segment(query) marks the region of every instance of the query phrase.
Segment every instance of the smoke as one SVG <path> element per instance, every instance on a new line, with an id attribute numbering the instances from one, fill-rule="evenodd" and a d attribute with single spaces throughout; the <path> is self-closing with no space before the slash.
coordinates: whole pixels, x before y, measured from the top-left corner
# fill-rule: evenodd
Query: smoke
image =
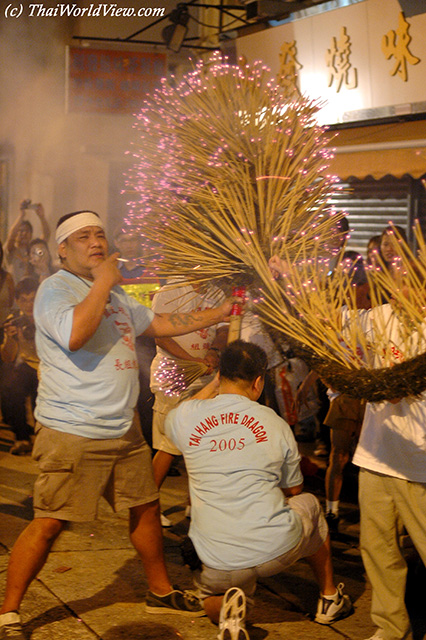
<path id="1" fill-rule="evenodd" d="M 54 195 L 54 173 L 64 160 L 58 156 L 58 150 L 63 148 L 64 124 L 64 95 L 65 49 L 64 45 L 72 28 L 72 21 L 68 19 L 37 19 L 23 15 L 18 19 L 0 17 L 0 145 L 2 159 L 8 163 L 9 183 L 8 203 L 10 223 L 16 217 L 19 202 L 25 198 L 31 198 L 35 201 L 42 201 L 47 211 L 52 210 Z M 35 235 L 39 230 L 38 221 L 31 216 L 31 222 L 35 224 Z"/>
<path id="2" fill-rule="evenodd" d="M 112 166 L 126 160 L 125 152 L 129 149 L 132 136 L 133 115 L 66 113 L 65 104 L 66 68 L 66 45 L 75 46 L 74 34 L 101 35 L 111 37 L 124 37 L 146 25 L 154 19 L 130 20 L 116 18 L 104 19 L 91 18 L 86 21 L 69 16 L 39 17 L 29 15 L 28 4 L 24 0 L 27 10 L 17 19 L 0 14 L 0 159 L 8 161 L 9 175 L 7 204 L 10 226 L 17 214 L 19 202 L 26 197 L 44 204 L 48 220 L 56 221 L 60 215 L 69 211 L 86 208 L 112 214 L 117 199 L 112 191 L 116 186 L 111 183 Z M 111 48 L 108 42 L 90 43 L 93 48 Z M 126 5 L 143 6 L 139 0 L 126 0 Z M 4 223 L 5 211 L 0 208 L 0 223 Z M 158 37 L 156 33 L 147 32 L 147 39 Z M 176 0 L 166 0 L 164 6 L 174 5 Z M 86 5 L 88 1 L 82 0 L 78 5 Z M 163 5 L 152 0 L 152 5 Z"/>

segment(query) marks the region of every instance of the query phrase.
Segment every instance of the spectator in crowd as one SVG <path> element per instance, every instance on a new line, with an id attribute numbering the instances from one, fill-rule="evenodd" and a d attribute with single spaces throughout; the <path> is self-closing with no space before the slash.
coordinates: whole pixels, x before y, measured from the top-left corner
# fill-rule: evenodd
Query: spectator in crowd
<path id="1" fill-rule="evenodd" d="M 307 377 L 307 393 L 312 385 L 316 381 L 318 396 L 320 404 L 317 419 L 319 424 L 318 437 L 316 441 L 314 453 L 319 457 L 328 458 L 331 449 L 330 434 L 330 429 L 324 424 L 324 420 L 330 405 L 326 386 L 318 378 L 314 372 L 310 372 Z M 347 216 L 338 219 L 335 225 L 335 230 L 326 247 L 327 253 L 332 255 L 324 261 L 328 264 L 327 273 L 331 279 L 336 267 L 342 259 L 350 234 L 350 229 Z M 296 396 L 296 404 L 299 402 Z M 305 394 L 305 402 L 307 397 Z"/>
<path id="2" fill-rule="evenodd" d="M 188 472 L 192 505 L 192 516 L 189 534 L 202 565 L 195 578 L 208 616 L 215 622 L 219 622 L 219 639 L 248 638 L 244 623 L 246 598 L 252 603 L 257 579 L 279 573 L 301 558 L 305 558 L 312 568 L 321 591 L 315 619 L 322 624 L 329 624 L 349 614 L 352 609 L 349 597 L 343 594 L 343 584 L 334 584 L 328 529 L 318 501 L 313 495 L 302 493 L 302 482 L 297 445 L 289 425 L 270 408 L 260 405 L 257 401 L 262 391 L 267 365 L 267 354 L 257 345 L 238 340 L 228 345 L 221 357 L 218 376 L 194 397 L 170 412 L 166 419 L 166 433 L 183 453 Z"/>
<path id="3" fill-rule="evenodd" d="M 1 395 L 1 410 L 5 422 L 11 426 L 15 436 L 15 442 L 9 452 L 15 455 L 30 453 L 32 449 L 30 438 L 33 433 L 33 428 L 28 422 L 26 400 L 30 397 L 32 410 L 34 410 L 37 392 L 38 380 L 37 374 L 39 361 L 36 351 L 35 340 L 35 329 L 33 315 L 34 301 L 38 285 L 36 281 L 31 278 L 24 278 L 16 284 L 15 296 L 19 312 L 10 314 L 4 326 L 4 338 L 0 348 L 0 354 L 2 362 L 2 373 L 0 385 Z"/>
<path id="4" fill-rule="evenodd" d="M 403 228 L 397 225 L 389 224 L 383 231 L 380 236 L 379 256 L 381 260 L 376 266 L 380 269 L 385 269 L 391 275 L 393 279 L 397 279 L 400 265 L 400 259 L 408 254 L 409 250 L 407 237 Z M 377 302 L 381 304 L 389 303 L 392 298 L 392 290 L 390 289 L 381 294 L 380 298 Z M 374 301 L 374 292 L 372 292 L 373 298 Z"/>
<path id="5" fill-rule="evenodd" d="M 331 445 L 329 462 L 326 473 L 325 481 L 326 503 L 326 518 L 331 534 L 338 532 L 340 495 L 343 483 L 343 471 L 352 456 L 355 446 L 358 441 L 364 414 L 365 404 L 363 400 L 329 390 L 330 407 L 323 423 L 330 428 L 330 441 Z M 363 258 L 358 252 L 349 250 L 343 254 L 341 266 L 347 274 L 347 278 L 356 287 L 355 304 L 357 309 L 367 309 L 371 308 L 371 303 Z M 348 300 L 348 307 L 352 302 Z"/>
<path id="6" fill-rule="evenodd" d="M 54 273 L 55 270 L 52 263 L 52 258 L 47 244 L 42 238 L 36 238 L 31 241 L 29 245 L 29 261 L 33 268 L 34 272 L 33 277 L 40 283 L 45 279 Z"/>
<path id="7" fill-rule="evenodd" d="M 408 242 L 405 230 L 400 226 L 391 224 L 385 228 L 380 237 L 380 242 L 379 253 L 388 270 L 392 272 L 392 270 L 399 256 L 408 249 Z"/>
<path id="8" fill-rule="evenodd" d="M 165 567 L 157 488 L 153 479 L 150 451 L 140 432 L 135 406 L 138 394 L 138 377 L 134 343 L 135 335 L 143 332 L 154 337 L 169 337 L 200 329 L 223 321 L 230 313 L 234 299 L 225 300 L 219 307 L 187 315 L 183 313 L 157 315 L 128 296 L 117 285 L 121 280 L 116 253 L 109 256 L 103 223 L 95 212 L 79 211 L 62 217 L 57 224 L 56 239 L 62 269 L 40 284 L 34 308 L 37 350 L 40 358 L 40 376 L 36 412 L 36 437 L 32 456 L 39 463 L 40 473 L 34 488 L 34 519 L 17 539 L 10 556 L 6 593 L 0 613 L 0 635 L 24 640 L 18 609 L 27 588 L 44 564 L 53 543 L 68 521 L 90 520 L 96 518 L 98 498 L 104 495 L 114 510 L 129 508 L 130 538 L 141 558 L 149 586 L 146 602 L 146 610 L 153 613 L 172 612 L 195 616 L 204 614 L 197 597 L 172 587 Z"/>
<path id="9" fill-rule="evenodd" d="M 4 256 L 2 243 L 0 241 L 0 341 L 2 341 L 4 333 L 3 328 L 4 323 L 12 308 L 14 301 L 14 282 L 10 273 L 3 268 L 3 260 Z"/>
<path id="10" fill-rule="evenodd" d="M 32 204 L 30 200 L 23 200 L 20 205 L 20 212 L 18 217 L 10 229 L 5 245 L 7 263 L 16 284 L 23 277 L 31 276 L 33 273 L 33 268 L 30 262 L 29 255 L 29 246 L 32 239 L 33 231 L 33 227 L 29 220 L 25 217 L 28 211 L 33 210 L 38 217 L 42 228 L 40 238 L 48 242 L 50 235 L 50 230 L 45 215 L 43 206 L 40 204 Z"/>
<path id="11" fill-rule="evenodd" d="M 142 277 L 145 273 L 145 268 L 142 262 L 142 250 L 140 234 L 132 227 L 127 227 L 125 230 L 121 227 L 114 232 L 114 244 L 123 260 L 119 266 L 124 281 Z"/>
<path id="12" fill-rule="evenodd" d="M 363 419 L 365 404 L 362 400 L 329 389 L 328 393 L 330 405 L 323 424 L 330 429 L 330 454 L 325 479 L 326 511 L 326 518 L 331 535 L 338 533 L 340 496 L 343 483 L 343 471 L 351 456 L 358 441 Z M 357 309 L 368 309 L 372 306 L 369 294 L 369 288 L 366 278 L 365 269 L 362 257 L 358 252 L 349 250 L 343 254 L 340 267 L 346 272 L 348 278 L 356 288 L 355 301 Z M 304 402 L 308 390 L 318 377 L 314 371 L 302 384 L 297 399 L 298 404 Z"/>
<path id="13" fill-rule="evenodd" d="M 369 239 L 367 246 L 367 253 L 366 257 L 367 265 L 377 267 L 378 263 L 377 257 L 380 251 L 381 235 L 374 235 Z"/>

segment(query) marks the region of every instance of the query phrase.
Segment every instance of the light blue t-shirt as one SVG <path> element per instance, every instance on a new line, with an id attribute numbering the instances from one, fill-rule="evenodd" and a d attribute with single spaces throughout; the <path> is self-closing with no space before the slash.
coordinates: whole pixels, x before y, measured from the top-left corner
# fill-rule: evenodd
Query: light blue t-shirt
<path id="1" fill-rule="evenodd" d="M 79 350 L 72 352 L 69 347 L 74 307 L 86 297 L 93 282 L 77 277 L 63 269 L 41 283 L 37 293 L 34 308 L 34 315 L 36 327 L 36 345 L 40 362 L 39 373 L 40 377 L 35 415 L 41 424 L 54 429 L 86 437 L 103 439 L 120 437 L 130 428 L 139 391 L 138 366 L 135 350 L 135 336 L 143 333 L 151 323 L 154 316 L 153 312 L 130 297 L 118 286 L 113 288 L 99 327 L 91 339 Z"/>
<path id="2" fill-rule="evenodd" d="M 166 434 L 183 454 L 188 472 L 191 498 L 191 524 L 189 534 L 202 562 L 209 567 L 222 570 L 246 568 L 268 561 L 293 548 L 301 538 L 302 530 L 301 518 L 289 508 L 280 487 L 287 488 L 299 485 L 304 481 L 299 466 L 300 457 L 294 437 L 288 424 L 271 409 L 250 400 L 243 395 L 222 394 L 213 399 L 185 401 L 167 415 L 165 427 Z"/>

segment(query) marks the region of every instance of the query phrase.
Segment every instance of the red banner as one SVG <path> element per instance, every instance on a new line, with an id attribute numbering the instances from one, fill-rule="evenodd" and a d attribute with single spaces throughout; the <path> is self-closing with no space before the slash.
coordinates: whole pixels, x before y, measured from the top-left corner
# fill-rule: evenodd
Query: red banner
<path id="1" fill-rule="evenodd" d="M 160 53 L 128 52 L 113 50 L 99 50 L 69 47 L 68 51 L 67 108 L 68 112 L 80 112 L 134 114 L 140 110 L 143 99 L 159 85 L 159 80 L 166 75 L 166 54 Z"/>

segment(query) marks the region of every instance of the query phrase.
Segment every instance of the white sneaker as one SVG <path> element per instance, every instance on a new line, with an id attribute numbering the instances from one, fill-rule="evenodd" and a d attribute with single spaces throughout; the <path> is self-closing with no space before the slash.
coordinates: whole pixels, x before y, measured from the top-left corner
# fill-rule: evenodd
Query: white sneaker
<path id="1" fill-rule="evenodd" d="M 25 640 L 25 637 L 23 633 L 21 623 L 21 619 L 19 613 L 15 611 L 11 611 L 0 615 L 0 640 Z"/>
<path id="2" fill-rule="evenodd" d="M 172 523 L 170 519 L 169 519 L 161 512 L 160 516 L 161 522 L 161 526 L 164 528 L 168 528 L 172 526 Z"/>
<path id="3" fill-rule="evenodd" d="M 232 587 L 225 592 L 220 612 L 219 629 L 218 640 L 249 640 L 249 636 L 245 628 L 246 602 L 245 594 L 240 588 Z"/>
<path id="4" fill-rule="evenodd" d="M 348 595 L 343 594 L 344 583 L 340 583 L 337 587 L 337 593 L 333 596 L 327 596 L 321 595 L 318 601 L 318 603 L 315 621 L 321 624 L 330 624 L 349 615 L 353 609 L 351 601 Z"/>

